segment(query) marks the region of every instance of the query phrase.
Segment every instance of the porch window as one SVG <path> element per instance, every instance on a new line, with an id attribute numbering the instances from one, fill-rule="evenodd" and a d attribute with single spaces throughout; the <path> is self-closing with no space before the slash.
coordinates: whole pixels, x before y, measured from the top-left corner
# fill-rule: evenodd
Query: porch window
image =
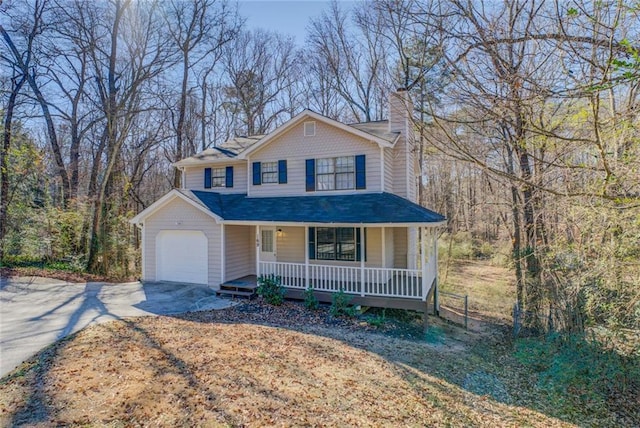
<path id="1" fill-rule="evenodd" d="M 358 261 L 360 258 L 360 252 L 358 247 L 360 244 L 359 229 L 353 228 L 329 228 L 320 227 L 316 228 L 309 228 L 310 233 L 316 236 L 310 236 L 310 245 L 314 246 L 313 251 L 309 253 L 311 257 L 320 260 Z"/>

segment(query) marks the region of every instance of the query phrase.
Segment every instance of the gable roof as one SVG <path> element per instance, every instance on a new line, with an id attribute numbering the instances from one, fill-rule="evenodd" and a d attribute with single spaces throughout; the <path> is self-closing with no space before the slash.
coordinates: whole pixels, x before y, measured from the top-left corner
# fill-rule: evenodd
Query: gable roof
<path id="1" fill-rule="evenodd" d="M 205 191 L 191 191 L 190 193 L 225 222 L 261 222 L 335 224 L 425 224 L 436 225 L 446 221 L 445 217 L 399 196 L 388 193 L 368 193 L 341 195 L 270 197 L 248 197 L 244 194 L 223 194 Z"/>
<path id="2" fill-rule="evenodd" d="M 195 208 L 210 216 L 217 222 L 221 220 L 219 216 L 198 198 L 194 196 L 191 191 L 182 189 L 173 189 L 165 195 L 146 208 L 133 218 L 129 220 L 129 223 L 138 224 L 144 221 L 148 217 L 175 199 L 178 198 L 184 201 Z"/>
<path id="3" fill-rule="evenodd" d="M 308 109 L 306 109 L 262 138 L 255 144 L 243 151 L 238 158 L 244 158 L 251 153 L 268 144 L 276 138 L 307 118 L 322 122 L 377 144 L 382 147 L 393 147 L 400 133 L 381 133 L 378 128 L 375 133 L 368 131 L 366 127 L 362 128 L 351 125 L 348 125 L 319 114 Z"/>

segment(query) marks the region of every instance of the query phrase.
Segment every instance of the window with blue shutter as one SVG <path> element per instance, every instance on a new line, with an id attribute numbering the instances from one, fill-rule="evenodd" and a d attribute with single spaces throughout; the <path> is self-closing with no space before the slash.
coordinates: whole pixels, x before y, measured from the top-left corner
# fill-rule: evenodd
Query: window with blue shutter
<path id="1" fill-rule="evenodd" d="M 261 163 L 259 162 L 253 162 L 253 185 L 260 185 L 261 183 Z"/>
<path id="2" fill-rule="evenodd" d="M 279 160 L 278 163 L 278 183 L 281 184 L 286 184 L 287 182 L 287 161 L 285 160 Z"/>
<path id="3" fill-rule="evenodd" d="M 315 159 L 307 159 L 306 162 L 306 191 L 315 191 Z"/>
<path id="4" fill-rule="evenodd" d="M 210 168 L 205 168 L 204 171 L 204 188 L 207 189 L 211 188 L 212 186 L 211 181 L 212 183 L 212 169 Z"/>
<path id="5" fill-rule="evenodd" d="M 316 257 L 316 238 L 315 227 L 309 227 L 308 230 L 308 241 L 309 241 L 308 245 L 309 259 L 315 259 Z"/>
<path id="6" fill-rule="evenodd" d="M 227 166 L 225 172 L 225 187 L 230 188 L 234 187 L 233 186 L 233 166 Z"/>
<path id="7" fill-rule="evenodd" d="M 366 189 L 366 159 L 365 155 L 357 155 L 355 158 L 356 187 L 356 189 Z"/>

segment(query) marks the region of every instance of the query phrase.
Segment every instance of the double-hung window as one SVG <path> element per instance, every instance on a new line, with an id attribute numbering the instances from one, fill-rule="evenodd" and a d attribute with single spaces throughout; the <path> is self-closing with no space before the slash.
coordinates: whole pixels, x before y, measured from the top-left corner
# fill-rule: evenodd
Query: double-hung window
<path id="1" fill-rule="evenodd" d="M 261 183 L 278 183 L 278 162 L 261 162 Z"/>
<path id="2" fill-rule="evenodd" d="M 211 171 L 211 187 L 225 187 L 226 181 L 226 171 L 224 167 L 220 168 L 212 168 Z"/>
<path id="3" fill-rule="evenodd" d="M 316 159 L 316 190 L 343 190 L 355 188 L 355 156 L 347 156 L 343 157 Z"/>

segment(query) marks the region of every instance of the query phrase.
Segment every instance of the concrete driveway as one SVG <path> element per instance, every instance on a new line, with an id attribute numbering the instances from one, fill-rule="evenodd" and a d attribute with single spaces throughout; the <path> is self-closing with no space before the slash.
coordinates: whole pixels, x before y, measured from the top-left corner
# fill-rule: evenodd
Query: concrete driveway
<path id="1" fill-rule="evenodd" d="M 133 316 L 156 315 L 167 315 L 199 310 L 222 309 L 235 304 L 228 300 L 217 298 L 214 291 L 205 286 L 170 283 L 142 283 L 138 282 L 118 284 L 102 283 L 70 283 L 53 279 L 33 277 L 17 277 L 13 278 L 0 278 L 0 377 L 5 375 L 38 351 L 54 342 L 91 324 L 109 321 Z"/>

